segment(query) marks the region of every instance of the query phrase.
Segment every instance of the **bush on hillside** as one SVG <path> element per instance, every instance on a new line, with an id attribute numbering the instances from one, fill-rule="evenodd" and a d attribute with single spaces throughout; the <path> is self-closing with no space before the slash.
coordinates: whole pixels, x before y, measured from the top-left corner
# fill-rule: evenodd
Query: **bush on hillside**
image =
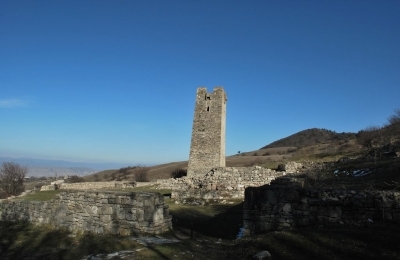
<path id="1" fill-rule="evenodd" d="M 286 168 L 285 164 L 279 164 L 277 168 L 277 171 L 286 171 Z"/>
<path id="2" fill-rule="evenodd" d="M 372 126 L 358 132 L 357 137 L 357 142 L 363 146 L 368 150 L 372 151 L 373 150 L 386 150 L 388 149 L 381 149 L 385 147 L 389 148 L 389 150 L 383 152 L 390 152 L 390 147 L 394 144 L 400 140 L 400 109 L 395 109 L 394 114 L 389 117 L 387 124 L 381 127 L 377 126 Z"/>
<path id="3" fill-rule="evenodd" d="M 187 170 L 185 169 L 179 168 L 174 170 L 170 173 L 170 177 L 176 179 L 176 178 L 180 178 L 186 176 L 187 176 Z"/>
<path id="4" fill-rule="evenodd" d="M 134 173 L 134 177 L 136 182 L 145 182 L 149 181 L 148 178 L 148 174 L 149 168 L 144 166 L 136 166 L 133 171 Z"/>
<path id="5" fill-rule="evenodd" d="M 84 178 L 81 177 L 76 175 L 72 175 L 71 177 L 64 181 L 67 183 L 74 183 L 85 182 Z"/>

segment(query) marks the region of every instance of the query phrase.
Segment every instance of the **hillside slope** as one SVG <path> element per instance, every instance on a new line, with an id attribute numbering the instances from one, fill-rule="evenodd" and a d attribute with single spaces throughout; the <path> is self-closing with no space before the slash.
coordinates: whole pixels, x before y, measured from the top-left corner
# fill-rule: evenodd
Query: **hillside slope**
<path id="1" fill-rule="evenodd" d="M 325 129 L 312 128 L 313 129 L 304 130 L 284 138 L 280 139 L 269 144 L 261 148 L 262 149 L 268 148 L 285 147 L 296 147 L 301 148 L 323 143 L 335 141 L 348 141 L 356 138 L 356 133 L 337 133 L 333 131 Z"/>

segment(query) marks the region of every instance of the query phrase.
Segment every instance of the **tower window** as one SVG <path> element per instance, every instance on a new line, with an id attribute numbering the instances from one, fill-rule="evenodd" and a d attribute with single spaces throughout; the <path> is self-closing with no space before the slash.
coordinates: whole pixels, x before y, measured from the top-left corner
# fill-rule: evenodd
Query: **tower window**
<path id="1" fill-rule="evenodd" d="M 207 108 L 207 111 L 209 111 L 209 105 Z"/>

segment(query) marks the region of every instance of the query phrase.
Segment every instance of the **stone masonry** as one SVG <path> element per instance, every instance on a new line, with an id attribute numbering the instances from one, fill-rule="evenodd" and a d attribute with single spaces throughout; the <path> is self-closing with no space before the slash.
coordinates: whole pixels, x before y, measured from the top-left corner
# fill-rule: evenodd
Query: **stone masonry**
<path id="1" fill-rule="evenodd" d="M 192 177 L 188 176 L 182 178 L 162 180 L 157 180 L 158 188 L 165 189 L 172 189 L 171 197 L 176 200 L 180 201 L 191 198 L 207 200 L 211 199 L 215 200 L 219 200 L 235 198 L 244 198 L 244 192 L 246 187 L 256 187 L 271 183 L 276 178 L 285 175 L 285 172 L 279 172 L 270 169 L 257 166 L 252 167 L 219 167 L 212 169 L 206 174 L 202 176 L 198 175 Z"/>
<path id="2" fill-rule="evenodd" d="M 117 234 L 125 236 L 137 233 L 141 233 L 160 234 L 172 228 L 172 219 L 169 213 L 168 206 L 164 204 L 164 197 L 158 193 L 154 193 L 140 192 L 141 193 L 107 192 L 61 191 L 55 200 L 43 202 L 37 201 L 27 201 L 5 200 L 0 203 L 0 221 L 27 221 L 37 224 L 47 224 L 55 228 L 64 228 L 74 232 L 79 231 L 99 234 L 106 233 Z"/>
<path id="3" fill-rule="evenodd" d="M 49 185 L 46 185 L 41 187 L 41 191 L 52 190 L 67 190 L 71 189 L 78 190 L 85 190 L 106 189 L 118 189 L 133 188 L 137 186 L 137 183 L 133 182 L 116 181 L 100 182 L 89 182 L 67 183 L 61 182 L 55 181 L 57 182 L 53 182 Z"/>
<path id="4" fill-rule="evenodd" d="M 208 93 L 206 88 L 198 88 L 197 91 L 194 118 L 193 123 L 191 143 L 188 167 L 188 176 L 193 176 L 199 174 L 205 174 L 212 168 L 225 166 L 225 139 L 226 117 L 226 105 L 227 97 L 223 87 L 215 87 L 213 93 Z"/>
<path id="5" fill-rule="evenodd" d="M 400 221 L 400 192 L 390 191 L 357 191 L 341 189 L 326 189 L 322 190 L 304 189 L 299 185 L 282 185 L 283 181 L 274 181 L 278 184 L 264 185 L 266 186 L 247 188 L 245 192 L 244 215 L 244 226 L 246 234 L 254 234 L 277 230 L 288 229 L 311 226 L 330 225 L 368 225 L 377 221 Z"/>

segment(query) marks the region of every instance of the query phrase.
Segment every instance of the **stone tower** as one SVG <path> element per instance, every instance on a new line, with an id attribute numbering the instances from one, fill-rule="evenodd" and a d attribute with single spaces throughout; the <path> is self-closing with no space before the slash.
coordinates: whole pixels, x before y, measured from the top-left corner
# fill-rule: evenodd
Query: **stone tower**
<path id="1" fill-rule="evenodd" d="M 215 167 L 225 167 L 225 140 L 226 118 L 226 105 L 227 97 L 223 87 L 215 87 L 213 93 L 207 93 L 207 88 L 198 88 L 197 91 L 193 124 L 189 160 L 187 176 L 191 176 L 199 174 L 203 175 Z"/>

